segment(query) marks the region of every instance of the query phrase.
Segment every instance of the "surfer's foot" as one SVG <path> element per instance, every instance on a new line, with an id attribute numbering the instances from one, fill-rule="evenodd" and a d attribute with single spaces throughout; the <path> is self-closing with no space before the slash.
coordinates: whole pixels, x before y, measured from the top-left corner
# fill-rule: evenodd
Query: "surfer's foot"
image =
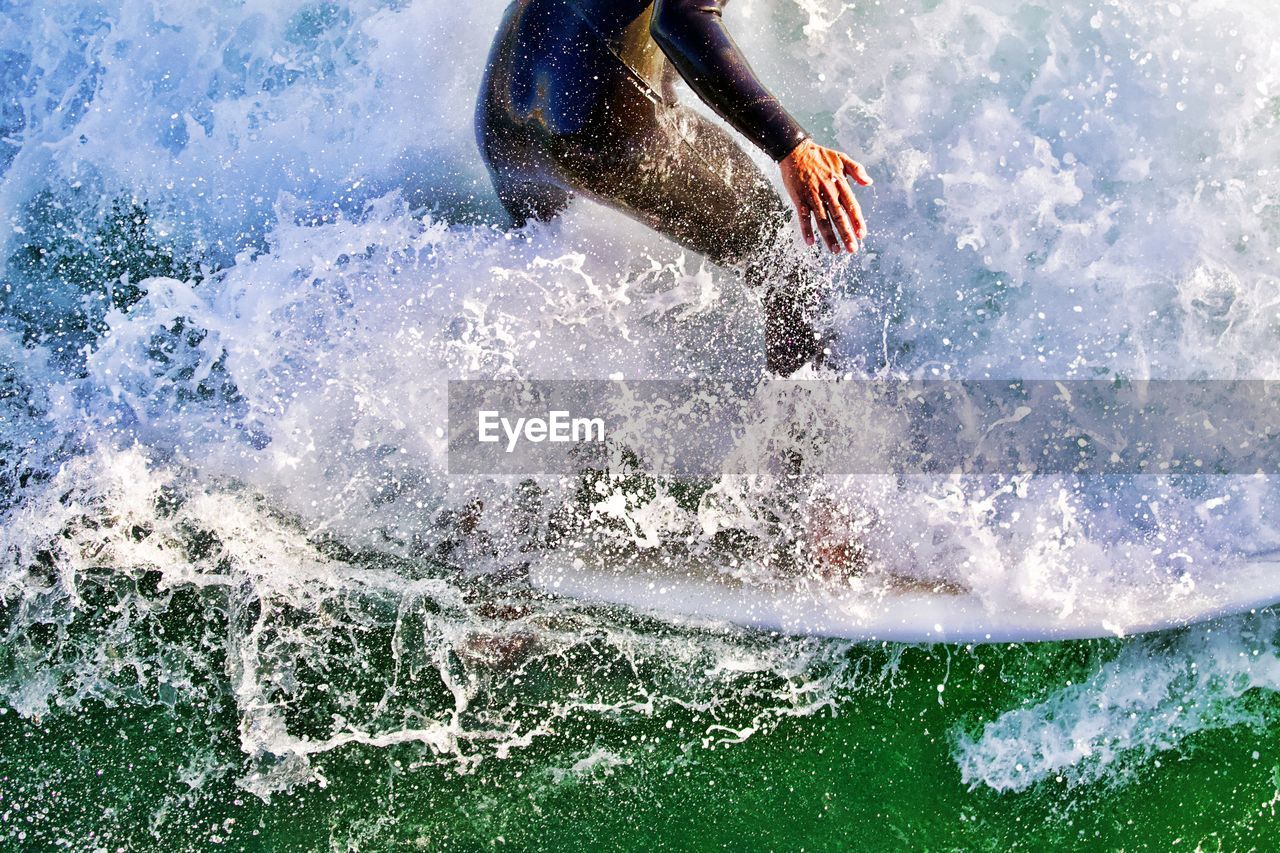
<path id="1" fill-rule="evenodd" d="M 777 578 L 814 579 L 837 584 L 865 574 L 868 566 L 867 550 L 862 540 L 865 525 L 860 523 L 861 517 L 853 508 L 828 496 L 822 495 L 792 506 L 790 519 L 783 520 L 782 537 L 763 557 L 763 563 Z"/>
<path id="2" fill-rule="evenodd" d="M 847 579 L 861 575 L 867 568 L 866 549 L 860 538 L 860 530 L 852 508 L 827 496 L 820 496 L 809 504 L 806 514 L 805 544 L 812 563 L 824 579 L 834 581 Z"/>
<path id="3" fill-rule="evenodd" d="M 459 531 L 465 535 L 474 534 L 478 529 L 483 518 L 484 502 L 477 498 L 468 503 L 459 513 L 457 517 L 457 526 Z"/>

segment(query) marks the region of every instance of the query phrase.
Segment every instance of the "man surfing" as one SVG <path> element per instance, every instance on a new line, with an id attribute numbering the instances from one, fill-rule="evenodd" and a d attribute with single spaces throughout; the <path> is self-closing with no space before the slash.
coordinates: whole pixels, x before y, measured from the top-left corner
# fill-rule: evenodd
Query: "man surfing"
<path id="1" fill-rule="evenodd" d="M 499 198 L 517 227 L 555 216 L 576 192 L 621 211 L 718 264 L 741 268 L 749 283 L 763 289 L 767 366 L 774 375 L 788 376 L 807 363 L 821 363 L 825 342 L 814 326 L 822 299 L 805 264 L 782 249 L 791 213 L 762 172 L 726 132 L 676 100 L 673 85 L 678 76 L 735 129 L 777 162 L 806 244 L 814 245 L 816 231 L 831 252 L 855 252 L 868 229 L 848 179 L 864 186 L 872 182 L 865 169 L 843 153 L 817 145 L 755 76 L 722 23 L 723 0 L 516 0 L 508 8 L 493 45 L 476 112 L 478 142 Z"/>

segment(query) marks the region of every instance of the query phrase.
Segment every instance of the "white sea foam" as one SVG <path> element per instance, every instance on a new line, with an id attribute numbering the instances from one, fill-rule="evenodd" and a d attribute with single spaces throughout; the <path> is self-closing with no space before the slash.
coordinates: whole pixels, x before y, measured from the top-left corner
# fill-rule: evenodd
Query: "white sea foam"
<path id="1" fill-rule="evenodd" d="M 1019 791 L 1048 778 L 1075 784 L 1109 777 L 1122 779 L 1140 762 L 1178 748 L 1193 734 L 1236 726 L 1263 728 L 1273 722 L 1243 699 L 1250 690 L 1280 691 L 1280 654 L 1274 613 L 1265 613 L 1192 629 L 1172 639 L 1144 639 L 1131 644 L 1083 683 L 1061 687 L 1041 702 L 1006 712 L 984 725 L 978 734 L 958 738 L 956 756 L 963 780 L 972 787 L 984 785 L 998 791 Z"/>

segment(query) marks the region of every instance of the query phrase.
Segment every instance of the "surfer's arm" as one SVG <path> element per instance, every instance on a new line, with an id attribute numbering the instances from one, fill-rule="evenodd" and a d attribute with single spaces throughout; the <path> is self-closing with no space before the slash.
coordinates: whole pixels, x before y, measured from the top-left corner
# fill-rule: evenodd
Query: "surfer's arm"
<path id="1" fill-rule="evenodd" d="M 799 225 L 806 244 L 814 244 L 814 219 L 825 244 L 834 253 L 844 247 L 853 253 L 867 232 L 866 222 L 846 178 L 866 187 L 872 181 L 863 167 L 842 153 L 816 144 L 755 75 L 722 23 L 723 0 L 655 0 L 650 28 L 652 37 L 693 91 L 731 125 L 780 164 L 783 184 L 799 216 Z"/>
<path id="2" fill-rule="evenodd" d="M 651 35 L 676 69 L 697 95 L 735 128 L 776 161 L 782 160 L 809 135 L 757 78 L 723 24 L 721 13 L 724 0 L 655 0 L 650 28 Z"/>

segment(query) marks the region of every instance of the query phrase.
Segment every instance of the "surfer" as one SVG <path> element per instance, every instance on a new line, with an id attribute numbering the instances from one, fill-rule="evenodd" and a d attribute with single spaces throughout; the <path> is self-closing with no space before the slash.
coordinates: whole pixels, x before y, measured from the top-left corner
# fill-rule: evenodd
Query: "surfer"
<path id="1" fill-rule="evenodd" d="M 737 131 L 776 161 L 806 244 L 815 245 L 815 231 L 832 253 L 855 252 L 868 229 L 848 179 L 864 186 L 872 182 L 865 169 L 843 153 L 818 145 L 757 79 L 722 23 L 723 0 L 516 0 L 508 8 L 492 48 L 477 107 L 476 125 L 479 144 L 499 198 L 516 226 L 555 216 L 576 192 L 624 212 L 715 263 L 738 268 L 764 295 L 767 367 L 776 375 L 790 375 L 807 363 L 821 363 L 826 341 L 816 330 L 824 302 L 808 265 L 783 248 L 791 212 L 761 171 L 728 133 L 676 100 L 673 85 L 679 77 Z"/>

